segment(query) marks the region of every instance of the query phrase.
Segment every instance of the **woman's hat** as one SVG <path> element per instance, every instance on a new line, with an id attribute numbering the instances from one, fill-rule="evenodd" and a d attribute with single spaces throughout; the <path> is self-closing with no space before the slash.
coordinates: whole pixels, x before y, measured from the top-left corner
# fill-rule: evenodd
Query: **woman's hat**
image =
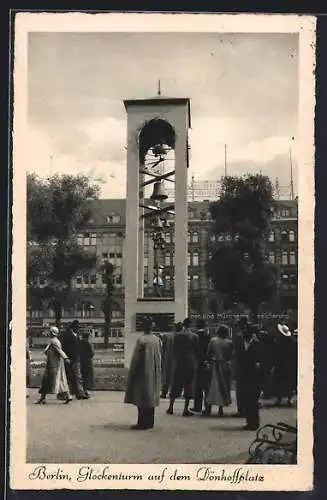
<path id="1" fill-rule="evenodd" d="M 56 336 L 59 335 L 59 329 L 55 326 L 51 326 L 50 328 L 50 332 L 51 334 Z"/>
<path id="2" fill-rule="evenodd" d="M 292 335 L 292 334 L 289 328 L 286 324 L 278 324 L 277 327 L 280 333 L 285 336 L 288 337 Z"/>

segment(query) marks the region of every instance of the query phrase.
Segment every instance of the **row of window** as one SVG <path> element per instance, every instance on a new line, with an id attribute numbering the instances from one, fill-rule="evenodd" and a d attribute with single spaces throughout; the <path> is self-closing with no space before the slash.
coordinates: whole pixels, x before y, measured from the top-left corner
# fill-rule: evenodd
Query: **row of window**
<path id="1" fill-rule="evenodd" d="M 296 253 L 295 251 L 282 251 L 281 254 L 281 264 L 284 265 L 296 265 L 297 260 Z M 268 260 L 273 264 L 277 263 L 276 262 L 276 252 L 272 251 L 271 250 L 268 254 Z"/>
<path id="2" fill-rule="evenodd" d="M 296 235 L 294 230 L 284 230 L 280 232 L 280 241 L 283 242 L 295 242 L 296 240 Z M 210 241 L 213 242 L 231 241 L 232 239 L 231 235 L 227 233 L 228 234 L 221 234 L 217 235 L 213 234 L 210 235 Z M 273 230 L 269 233 L 268 237 L 268 241 L 270 242 L 274 242 L 276 238 L 276 234 Z M 234 238 L 237 239 L 237 237 Z"/>
<path id="3" fill-rule="evenodd" d="M 94 287 L 97 283 L 97 274 L 95 273 L 84 273 L 75 277 L 76 285 L 78 287 L 83 287 L 88 286 Z M 113 277 L 115 285 L 120 286 L 122 285 L 122 274 L 118 274 Z M 102 276 L 102 283 L 104 286 L 105 282 L 105 278 L 106 277 Z"/>

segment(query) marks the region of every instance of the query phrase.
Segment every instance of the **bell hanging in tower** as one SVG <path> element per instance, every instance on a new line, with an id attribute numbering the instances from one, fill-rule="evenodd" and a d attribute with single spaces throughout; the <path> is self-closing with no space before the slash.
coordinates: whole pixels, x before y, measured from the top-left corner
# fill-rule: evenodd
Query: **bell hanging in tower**
<path id="1" fill-rule="evenodd" d="M 162 181 L 156 181 L 154 184 L 153 188 L 153 192 L 150 198 L 155 201 L 163 201 L 167 199 L 168 197 L 166 193 L 165 194 L 164 186 Z"/>

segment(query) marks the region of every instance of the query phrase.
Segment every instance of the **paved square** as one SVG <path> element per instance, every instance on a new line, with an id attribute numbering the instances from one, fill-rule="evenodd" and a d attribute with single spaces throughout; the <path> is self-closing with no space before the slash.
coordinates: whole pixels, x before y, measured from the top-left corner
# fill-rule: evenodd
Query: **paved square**
<path id="1" fill-rule="evenodd" d="M 113 463 L 118 464 L 131 463 L 158 463 L 162 464 L 179 463 L 244 463 L 247 458 L 248 447 L 255 436 L 255 432 L 243 431 L 244 420 L 231 417 L 236 411 L 235 403 L 226 410 L 226 417 L 217 418 L 217 410 L 212 417 L 193 416 L 189 417 L 182 417 L 183 400 L 176 401 L 174 415 L 170 416 L 165 414 L 168 404 L 168 400 L 161 400 L 161 404 L 156 410 L 155 428 L 147 431 L 133 431 L 128 427 L 136 422 L 136 408 L 123 403 L 124 394 L 120 392 L 101 391 L 93 392 L 91 400 L 73 401 L 69 406 L 56 401 L 54 396 L 48 396 L 47 405 L 35 405 L 38 395 L 37 390 L 30 389 L 27 404 L 27 463 Z M 268 401 L 267 406 L 261 409 L 261 420 L 262 424 L 282 421 L 294 425 L 296 421 L 296 408 L 271 408 Z"/>

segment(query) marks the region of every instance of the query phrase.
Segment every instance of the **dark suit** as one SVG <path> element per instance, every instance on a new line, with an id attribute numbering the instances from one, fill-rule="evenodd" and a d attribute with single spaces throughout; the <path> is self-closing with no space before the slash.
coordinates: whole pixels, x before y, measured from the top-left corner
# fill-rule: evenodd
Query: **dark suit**
<path id="1" fill-rule="evenodd" d="M 82 398 L 84 394 L 81 377 L 80 356 L 80 342 L 77 334 L 74 334 L 73 330 L 68 329 L 64 334 L 62 338 L 62 349 L 67 355 L 70 361 L 70 364 L 65 365 L 67 378 L 71 393 L 75 395 L 78 398 Z"/>
<path id="2" fill-rule="evenodd" d="M 184 399 L 192 399 L 194 392 L 194 383 L 196 374 L 197 364 L 198 340 L 197 335 L 189 330 L 187 330 L 176 334 L 174 342 L 174 353 L 176 366 L 174 373 L 172 388 L 170 393 L 171 397 L 175 398 L 179 396 L 184 389 Z"/>
<path id="3" fill-rule="evenodd" d="M 259 400 L 261 385 L 261 376 L 260 369 L 257 365 L 261 359 L 261 355 L 260 344 L 254 336 L 246 346 L 243 338 L 238 338 L 235 346 L 236 362 L 236 370 L 238 383 L 238 387 L 241 406 L 247 421 L 248 426 L 252 428 L 257 428 L 259 425 Z"/>
<path id="4" fill-rule="evenodd" d="M 194 400 L 194 409 L 197 411 L 202 411 L 204 397 L 207 393 L 210 380 L 210 369 L 208 366 L 208 347 L 210 339 L 210 335 L 204 330 L 200 330 L 197 332 L 198 338 L 197 367 L 195 383 Z"/>
<path id="5" fill-rule="evenodd" d="M 88 340 L 82 339 L 79 346 L 80 348 L 80 363 L 83 388 L 86 394 L 88 390 L 92 390 L 94 385 L 94 381 L 93 360 L 94 352 L 92 344 Z"/>

